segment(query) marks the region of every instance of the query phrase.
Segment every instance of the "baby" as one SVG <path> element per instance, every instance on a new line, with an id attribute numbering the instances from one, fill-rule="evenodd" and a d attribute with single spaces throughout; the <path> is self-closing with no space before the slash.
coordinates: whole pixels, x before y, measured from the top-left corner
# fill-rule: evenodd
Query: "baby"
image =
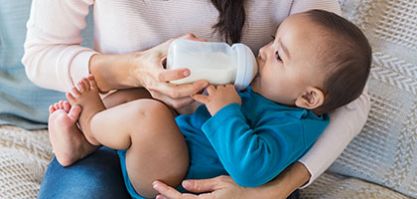
<path id="1" fill-rule="evenodd" d="M 82 80 L 67 96 L 72 108 L 57 104 L 50 110 L 65 109 L 69 116 L 75 104 L 82 106 L 82 116 L 79 121 L 85 137 L 92 145 L 102 145 L 118 150 L 123 173 L 128 191 L 134 198 L 155 197 L 156 193 L 152 186 L 153 181 L 160 180 L 172 186 L 178 186 L 184 178 L 207 178 L 225 174 L 230 175 L 238 185 L 251 187 L 260 186 L 273 179 L 288 166 L 301 157 L 314 143 L 329 123 L 329 118 L 326 114 L 356 99 L 362 92 L 368 77 L 371 61 L 371 48 L 365 36 L 355 25 L 335 14 L 318 9 L 290 16 L 282 22 L 277 31 L 274 40 L 260 49 L 258 57 L 259 73 L 250 86 L 244 91 L 238 93 L 232 85 L 207 86 L 207 95 L 197 94 L 191 97 L 206 106 L 200 106 L 193 114 L 176 116 L 161 102 L 151 99 L 140 99 L 106 109 L 100 98 L 98 89 L 92 76 Z"/>

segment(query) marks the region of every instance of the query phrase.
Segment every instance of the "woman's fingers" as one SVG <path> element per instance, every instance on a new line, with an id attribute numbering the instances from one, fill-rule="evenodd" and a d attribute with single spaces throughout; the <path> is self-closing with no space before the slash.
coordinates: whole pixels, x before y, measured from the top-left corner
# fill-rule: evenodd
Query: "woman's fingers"
<path id="1" fill-rule="evenodd" d="M 217 189 L 219 189 L 219 186 L 226 180 L 227 176 L 219 176 L 217 177 L 208 179 L 192 180 L 187 180 L 183 181 L 182 186 L 187 190 L 191 192 L 199 193 L 206 192 L 211 192 Z"/>
<path id="2" fill-rule="evenodd" d="M 175 189 L 159 181 L 156 181 L 152 183 L 154 189 L 160 193 L 161 194 L 167 197 L 164 198 L 177 199 L 181 198 L 182 194 Z"/>
<path id="3" fill-rule="evenodd" d="M 170 199 L 162 195 L 158 195 L 157 194 L 156 199 Z"/>
<path id="4" fill-rule="evenodd" d="M 142 52 L 138 53 L 132 53 L 128 55 L 130 56 L 129 60 L 133 60 L 127 65 L 129 66 L 128 71 L 134 71 L 133 75 L 131 79 L 132 85 L 139 85 L 145 87 L 153 84 L 157 82 L 166 82 L 183 78 L 189 76 L 190 72 L 188 69 L 170 70 L 164 70 L 163 63 L 166 59 L 169 47 L 172 42 L 177 38 L 173 38 L 166 41 L 154 47 Z M 204 41 L 204 39 L 198 38 L 192 34 L 186 34 L 178 38 L 189 39 L 191 40 Z"/>
<path id="5" fill-rule="evenodd" d="M 182 36 L 176 38 L 170 39 L 159 45 L 155 48 L 159 50 L 160 54 L 159 54 L 161 58 L 165 58 L 165 55 L 166 57 L 170 45 L 174 40 L 179 38 L 184 39 L 186 39 L 198 41 L 207 41 L 207 40 L 200 38 L 199 38 L 195 35 L 191 33 L 189 33 Z"/>
<path id="6" fill-rule="evenodd" d="M 216 87 L 212 85 L 211 85 L 207 87 L 207 91 L 208 95 L 214 95 L 212 94 L 216 91 Z"/>
<path id="7" fill-rule="evenodd" d="M 189 69 L 183 68 L 179 69 L 169 70 L 164 70 L 159 73 L 158 76 L 158 80 L 161 82 L 167 82 L 184 78 L 189 76 L 190 74 L 190 73 Z"/>
<path id="8" fill-rule="evenodd" d="M 219 176 L 214 178 L 209 179 L 193 180 L 189 180 L 183 181 L 182 186 L 187 190 L 191 192 L 198 193 L 203 193 L 198 195 L 186 193 L 182 194 L 173 188 L 159 181 L 155 181 L 153 184 L 154 189 L 160 193 L 157 198 L 162 199 L 192 199 L 197 198 L 204 199 L 225 198 L 229 198 L 233 197 L 240 198 L 242 193 L 235 192 L 243 189 L 236 189 L 236 185 L 230 177 L 231 176 Z M 248 198 L 253 198 L 252 196 Z"/>
<path id="9" fill-rule="evenodd" d="M 148 50 L 142 54 L 143 58 L 139 59 L 141 62 L 140 66 L 144 66 L 144 70 L 140 70 L 137 74 L 139 80 L 139 84 L 147 89 L 151 93 L 153 97 L 162 101 L 174 108 L 178 109 L 191 103 L 193 100 L 191 96 L 203 90 L 208 84 L 208 82 L 202 80 L 187 84 L 177 85 L 169 83 L 170 81 L 177 80 L 190 76 L 190 70 L 185 68 L 170 70 L 165 70 L 163 67 L 163 61 L 166 57 L 166 54 L 170 44 L 175 39 L 171 39 L 153 48 Z M 204 41 L 192 34 L 186 34 L 179 38 Z"/>
<path id="10" fill-rule="evenodd" d="M 181 39 L 196 40 L 198 39 L 196 35 L 192 33 L 188 33 L 184 35 L 179 37 Z"/>
<path id="11" fill-rule="evenodd" d="M 170 39 L 164 42 L 165 43 L 160 44 L 154 48 L 154 49 L 158 51 L 159 52 L 157 52 L 159 56 L 163 59 L 164 59 L 168 52 L 169 47 L 170 45 L 174 40 L 175 39 Z"/>
<path id="12" fill-rule="evenodd" d="M 191 104 L 194 100 L 190 97 L 185 97 L 187 98 L 177 99 L 168 99 L 169 102 L 172 107 L 176 109 L 179 109 Z"/>
<path id="13" fill-rule="evenodd" d="M 215 198 L 213 194 L 211 193 L 206 193 L 198 195 L 187 193 L 181 193 L 175 189 L 159 181 L 155 181 L 154 183 L 153 181 L 153 188 L 161 194 L 157 195 L 156 199 L 213 199 Z"/>
<path id="14" fill-rule="evenodd" d="M 188 97 L 202 90 L 208 85 L 208 81 L 199 81 L 189 84 L 177 85 L 165 83 L 160 83 L 150 88 L 147 89 L 151 91 L 156 91 L 160 93 L 168 96 L 175 99 L 178 98 Z"/>
<path id="15" fill-rule="evenodd" d="M 195 94 L 197 95 L 193 95 L 192 97 L 195 101 L 205 104 L 207 104 L 209 101 L 208 97 L 200 94 Z"/>
<path id="16" fill-rule="evenodd" d="M 180 96 L 190 96 L 194 94 L 198 93 L 207 87 L 210 84 L 206 81 L 204 80 L 200 80 L 190 84 L 177 85 L 177 91 L 180 92 Z"/>
<path id="17" fill-rule="evenodd" d="M 199 38 L 195 35 L 193 33 L 189 33 L 187 34 L 182 36 L 179 38 L 186 39 L 196 41 L 208 42 L 207 41 L 207 39 Z"/>
<path id="18" fill-rule="evenodd" d="M 176 109 L 177 109 L 181 108 L 190 104 L 194 101 L 191 97 L 178 98 L 176 99 L 170 98 L 170 97 L 158 92 L 159 91 L 150 91 L 151 94 L 153 98 L 160 100 L 170 106 Z"/>

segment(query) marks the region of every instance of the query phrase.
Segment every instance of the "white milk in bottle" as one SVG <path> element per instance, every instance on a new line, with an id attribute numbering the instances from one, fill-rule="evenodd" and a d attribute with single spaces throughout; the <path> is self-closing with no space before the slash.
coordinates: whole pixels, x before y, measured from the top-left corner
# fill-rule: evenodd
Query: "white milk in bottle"
<path id="1" fill-rule="evenodd" d="M 178 84 L 190 83 L 199 80 L 206 80 L 213 84 L 225 84 L 232 83 L 239 89 L 243 89 L 247 87 L 255 76 L 257 72 L 257 63 L 254 55 L 248 46 L 239 43 L 230 46 L 226 43 L 216 42 L 204 42 L 181 39 L 177 39 L 171 43 L 168 51 L 167 62 L 167 69 L 188 68 L 190 71 L 190 76 L 179 80 L 171 81 L 171 83 Z"/>

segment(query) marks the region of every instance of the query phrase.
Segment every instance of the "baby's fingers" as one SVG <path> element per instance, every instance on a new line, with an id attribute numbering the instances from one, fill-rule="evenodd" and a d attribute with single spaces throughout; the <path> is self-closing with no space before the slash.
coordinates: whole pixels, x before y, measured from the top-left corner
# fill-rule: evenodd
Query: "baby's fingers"
<path id="1" fill-rule="evenodd" d="M 192 97 L 194 100 L 203 104 L 207 104 L 209 101 L 209 100 L 208 96 L 203 95 L 199 94 L 194 94 L 196 95 L 192 95 Z"/>
<path id="2" fill-rule="evenodd" d="M 215 86 L 211 85 L 209 85 L 206 90 L 207 90 L 207 92 L 209 96 L 214 94 L 216 90 L 217 90 Z"/>

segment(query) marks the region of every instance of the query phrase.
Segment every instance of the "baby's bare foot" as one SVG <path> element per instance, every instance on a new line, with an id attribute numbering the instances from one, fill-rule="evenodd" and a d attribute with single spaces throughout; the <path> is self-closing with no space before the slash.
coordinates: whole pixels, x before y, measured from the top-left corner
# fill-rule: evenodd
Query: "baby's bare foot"
<path id="1" fill-rule="evenodd" d="M 64 166 L 68 166 L 92 152 L 96 148 L 89 143 L 87 141 L 76 125 L 81 109 L 79 106 L 72 107 L 67 101 L 60 101 L 54 104 L 49 107 L 49 111 L 50 113 L 48 125 L 49 131 L 49 138 L 54 152 L 57 159 L 60 164 Z"/>
<path id="2" fill-rule="evenodd" d="M 80 115 L 79 123 L 84 134 L 86 138 L 91 144 L 96 145 L 101 144 L 96 140 L 91 132 L 90 123 L 92 117 L 97 113 L 105 109 L 105 107 L 99 95 L 99 91 L 93 76 L 90 75 L 88 78 L 84 78 L 77 84 L 78 88 L 74 87 L 66 96 L 69 101 L 72 105 L 78 105 L 82 107 L 81 117 Z"/>

